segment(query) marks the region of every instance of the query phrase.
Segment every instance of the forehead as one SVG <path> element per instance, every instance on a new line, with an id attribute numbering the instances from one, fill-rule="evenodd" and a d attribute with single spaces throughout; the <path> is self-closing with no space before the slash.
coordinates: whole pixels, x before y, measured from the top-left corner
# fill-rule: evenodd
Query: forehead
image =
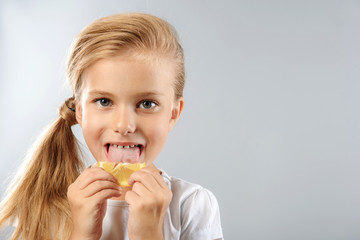
<path id="1" fill-rule="evenodd" d="M 87 68 L 82 75 L 83 86 L 81 92 L 85 90 L 95 89 L 103 91 L 116 91 L 120 94 L 137 91 L 171 92 L 174 95 L 175 69 L 174 61 L 169 60 L 169 58 L 161 57 L 151 54 L 142 54 L 123 54 L 98 60 Z"/>

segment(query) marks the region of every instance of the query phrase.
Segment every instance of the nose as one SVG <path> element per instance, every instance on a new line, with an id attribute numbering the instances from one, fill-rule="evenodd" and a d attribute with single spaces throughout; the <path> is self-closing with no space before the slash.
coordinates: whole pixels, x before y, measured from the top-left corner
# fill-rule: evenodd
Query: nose
<path id="1" fill-rule="evenodd" d="M 135 132 L 136 128 L 135 113 L 129 108 L 125 107 L 121 107 L 115 111 L 113 119 L 113 129 L 115 132 L 125 136 L 126 135 L 130 134 Z"/>

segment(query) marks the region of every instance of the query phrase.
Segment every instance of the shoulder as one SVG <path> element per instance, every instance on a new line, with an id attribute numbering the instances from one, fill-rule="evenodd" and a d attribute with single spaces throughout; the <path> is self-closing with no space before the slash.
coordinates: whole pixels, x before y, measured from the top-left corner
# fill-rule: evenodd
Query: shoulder
<path id="1" fill-rule="evenodd" d="M 180 204 L 184 205 L 198 205 L 198 204 L 207 206 L 212 207 L 217 207 L 218 205 L 216 198 L 213 193 L 209 190 L 197 184 L 192 183 L 184 180 L 180 178 L 172 177 L 163 172 L 162 174 L 165 181 L 167 183 L 173 194 L 173 200 Z"/>
<path id="2" fill-rule="evenodd" d="M 209 190 L 197 184 L 191 183 L 182 179 L 174 177 L 170 177 L 165 172 L 163 176 L 170 188 L 173 194 L 173 198 L 169 208 L 173 215 L 177 215 L 180 217 L 179 222 L 183 238 L 181 239 L 213 239 L 222 238 L 222 234 L 220 217 L 220 213 L 217 200 L 213 193 Z"/>
<path id="3" fill-rule="evenodd" d="M 173 199 L 177 199 L 182 202 L 183 201 L 200 191 L 201 192 L 205 190 L 206 191 L 203 187 L 197 184 L 192 183 L 179 178 L 173 177 L 168 175 L 164 172 L 163 171 L 162 175 L 166 183 L 167 183 L 173 194 Z"/>

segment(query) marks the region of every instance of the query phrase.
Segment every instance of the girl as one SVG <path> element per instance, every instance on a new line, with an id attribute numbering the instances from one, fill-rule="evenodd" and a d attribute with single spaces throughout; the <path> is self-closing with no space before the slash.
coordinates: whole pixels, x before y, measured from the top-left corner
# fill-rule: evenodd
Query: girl
<path id="1" fill-rule="evenodd" d="M 218 205 L 212 193 L 199 186 L 168 175 L 154 166 L 153 162 L 164 146 L 168 133 L 176 123 L 183 109 L 184 67 L 183 51 L 177 39 L 174 29 L 165 21 L 147 14 L 119 14 L 100 19 L 87 26 L 79 35 L 72 46 L 67 67 L 68 79 L 72 87 L 73 97 L 65 101 L 59 110 L 60 116 L 50 127 L 35 147 L 14 182 L 10 187 L 1 207 L 0 227 L 11 221 L 16 227 L 11 239 L 195 239 L 222 239 L 222 233 Z M 84 138 L 89 149 L 98 162 L 117 162 L 146 163 L 146 167 L 132 174 L 128 182 L 130 186 L 121 188 L 113 176 L 99 167 L 93 166 L 84 170 L 79 147 L 70 127 L 77 123 L 81 126 Z"/>

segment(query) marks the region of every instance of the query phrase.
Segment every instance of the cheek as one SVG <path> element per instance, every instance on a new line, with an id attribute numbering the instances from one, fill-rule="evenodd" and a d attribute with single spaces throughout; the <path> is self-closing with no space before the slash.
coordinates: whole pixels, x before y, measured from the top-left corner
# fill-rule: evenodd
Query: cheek
<path id="1" fill-rule="evenodd" d="M 95 144 L 98 143 L 104 128 L 105 128 L 106 123 L 104 122 L 104 118 L 99 117 L 98 115 L 93 113 L 89 111 L 84 111 L 83 117 L 82 128 L 84 138 L 90 150 L 93 149 Z"/>
<path id="2" fill-rule="evenodd" d="M 151 119 L 153 120 L 147 124 L 146 125 L 146 131 L 150 142 L 154 145 L 156 145 L 156 148 L 160 148 L 161 151 L 161 149 L 165 143 L 169 130 L 169 122 L 166 118 L 162 117 L 158 117 L 158 118 Z"/>

